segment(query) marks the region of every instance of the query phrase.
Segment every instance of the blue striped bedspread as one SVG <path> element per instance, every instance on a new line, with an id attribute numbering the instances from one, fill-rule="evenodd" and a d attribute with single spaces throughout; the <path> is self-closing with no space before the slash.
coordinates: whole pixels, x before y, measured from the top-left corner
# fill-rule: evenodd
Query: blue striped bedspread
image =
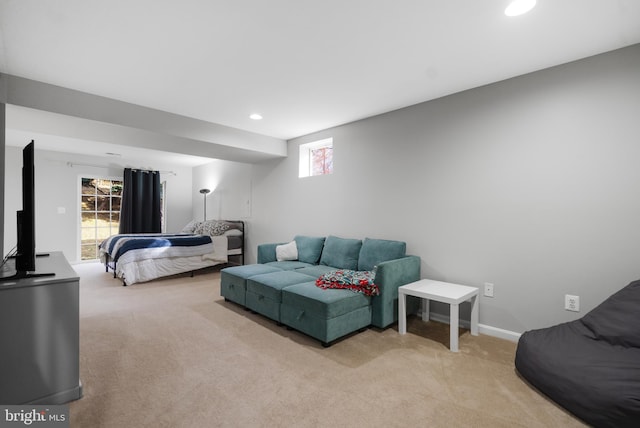
<path id="1" fill-rule="evenodd" d="M 181 252 L 180 248 L 184 248 L 189 255 L 194 255 L 198 253 L 205 254 L 212 252 L 213 248 L 211 236 L 205 235 L 182 234 L 120 234 L 109 237 L 100 244 L 100 250 L 101 256 L 108 254 L 110 260 L 116 262 L 128 252 L 138 250 L 157 249 L 153 252 L 157 253 L 163 249 L 172 250 L 166 252 L 177 255 Z M 199 249 L 193 247 L 201 247 L 202 251 Z"/>

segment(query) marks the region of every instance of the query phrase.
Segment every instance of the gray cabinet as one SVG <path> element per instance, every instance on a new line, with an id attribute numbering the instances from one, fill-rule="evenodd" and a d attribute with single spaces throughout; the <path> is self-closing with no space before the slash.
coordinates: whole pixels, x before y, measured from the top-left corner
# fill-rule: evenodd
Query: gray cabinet
<path id="1" fill-rule="evenodd" d="M 61 252 L 52 252 L 49 256 L 36 258 L 36 271 L 56 273 L 52 276 L 0 282 L 0 404 L 60 404 L 80 398 L 83 394 L 79 374 L 79 278 Z"/>

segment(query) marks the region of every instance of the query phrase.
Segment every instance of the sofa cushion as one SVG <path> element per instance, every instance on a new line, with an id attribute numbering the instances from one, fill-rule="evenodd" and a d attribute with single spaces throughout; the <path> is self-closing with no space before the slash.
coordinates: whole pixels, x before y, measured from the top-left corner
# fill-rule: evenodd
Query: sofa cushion
<path id="1" fill-rule="evenodd" d="M 250 292 L 261 295 L 272 300 L 279 302 L 281 301 L 281 291 L 282 289 L 291 285 L 312 281 L 314 278 L 308 275 L 302 274 L 295 271 L 280 271 L 253 276 L 247 280 L 247 292 Z"/>
<path id="2" fill-rule="evenodd" d="M 361 271 L 370 271 L 381 262 L 398 259 L 404 257 L 406 254 L 406 243 L 400 241 L 376 239 L 365 238 L 365 239 L 360 250 L 357 269 Z"/>
<path id="3" fill-rule="evenodd" d="M 313 281 L 289 286 L 282 290 L 282 303 L 290 307 L 297 308 L 302 312 L 308 312 L 321 319 L 330 319 L 353 311 L 359 308 L 369 306 L 371 298 L 362 294 L 340 289 L 322 289 L 317 287 Z"/>
<path id="4" fill-rule="evenodd" d="M 302 268 L 298 269 L 295 271 L 302 273 L 312 276 L 315 278 L 321 277 L 320 276 L 337 270 L 337 268 L 321 265 L 312 265 Z"/>
<path id="5" fill-rule="evenodd" d="M 262 264 L 252 264 L 248 265 L 235 266 L 222 269 L 221 272 L 222 274 L 227 275 L 234 276 L 239 278 L 246 279 L 252 276 L 279 271 L 283 270 L 274 266 L 269 266 Z"/>
<path id="6" fill-rule="evenodd" d="M 266 266 L 270 266 L 289 271 L 303 268 L 315 266 L 315 265 L 294 260 L 295 261 L 281 261 L 269 262 L 265 263 Z"/>
<path id="7" fill-rule="evenodd" d="M 321 265 L 329 266 L 341 269 L 347 269 L 356 270 L 358 267 L 358 259 L 360 251 L 362 245 L 362 241 L 357 239 L 347 239 L 334 236 L 328 236 L 325 241 L 320 260 Z"/>
<path id="8" fill-rule="evenodd" d="M 246 304 L 246 286 L 247 278 L 257 275 L 268 273 L 281 271 L 281 269 L 272 266 L 268 266 L 260 264 L 254 264 L 252 265 L 246 265 L 230 267 L 221 270 L 220 293 L 224 298 L 242 305 Z"/>
<path id="9" fill-rule="evenodd" d="M 318 264 L 321 256 L 325 239 L 324 237 L 295 236 L 294 240 L 295 240 L 298 252 L 298 260 L 302 262 L 313 264 Z"/>
<path id="10" fill-rule="evenodd" d="M 247 280 L 245 303 L 247 308 L 274 320 L 280 323 L 281 313 L 281 290 L 290 285 L 309 281 L 312 277 L 291 271 L 276 272 L 253 276 Z"/>

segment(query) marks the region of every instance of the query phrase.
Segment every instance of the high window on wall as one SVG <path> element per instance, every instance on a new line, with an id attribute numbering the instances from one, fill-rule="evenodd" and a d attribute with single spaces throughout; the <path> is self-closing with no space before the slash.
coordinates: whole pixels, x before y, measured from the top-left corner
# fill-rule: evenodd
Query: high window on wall
<path id="1" fill-rule="evenodd" d="M 309 143 L 299 145 L 299 177 L 304 177 L 333 174 L 333 139 L 329 138 Z"/>
<path id="2" fill-rule="evenodd" d="M 118 233 L 120 218 L 120 212 L 123 184 L 122 180 L 115 180 L 96 178 L 83 178 L 81 180 L 81 228 L 81 260 L 90 260 L 99 258 L 98 246 L 103 240 L 114 234 Z"/>

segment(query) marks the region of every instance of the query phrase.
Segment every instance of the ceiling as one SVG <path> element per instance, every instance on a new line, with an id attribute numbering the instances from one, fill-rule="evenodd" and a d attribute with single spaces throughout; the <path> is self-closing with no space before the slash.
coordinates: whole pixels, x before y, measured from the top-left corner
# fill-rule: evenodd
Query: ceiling
<path id="1" fill-rule="evenodd" d="M 183 0 L 179 2 L 168 0 L 0 0 L 0 71 L 14 75 L 277 138 L 289 139 L 327 128 L 640 42 L 640 0 L 540 0 L 530 13 L 517 17 L 507 17 L 503 12 L 509 0 L 404 0 L 400 2 L 387 0 Z M 259 112 L 264 118 L 256 122 L 248 116 Z"/>

